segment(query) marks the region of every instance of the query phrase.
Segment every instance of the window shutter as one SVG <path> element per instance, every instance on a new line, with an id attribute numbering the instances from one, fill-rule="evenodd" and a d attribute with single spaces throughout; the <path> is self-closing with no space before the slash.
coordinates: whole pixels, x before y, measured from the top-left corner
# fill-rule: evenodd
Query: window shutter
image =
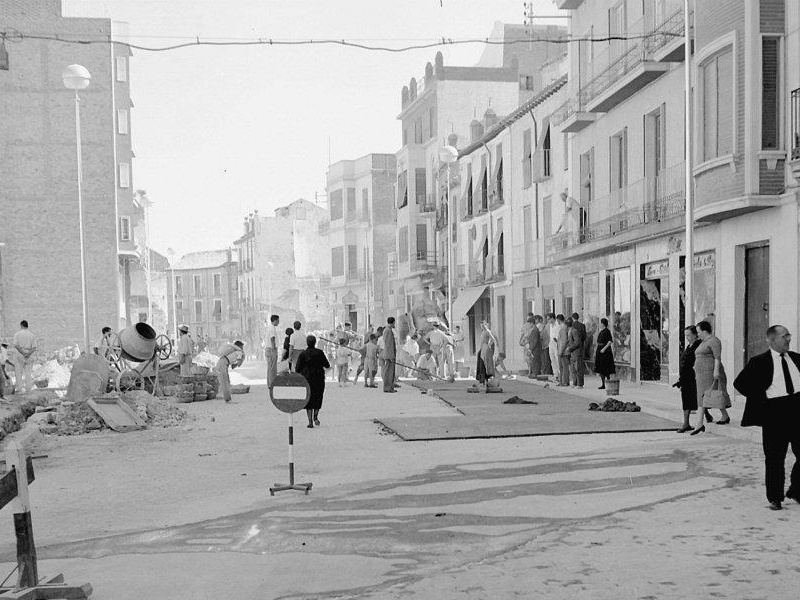
<path id="1" fill-rule="evenodd" d="M 780 141 L 779 104 L 780 93 L 779 88 L 779 71 L 780 67 L 779 58 L 779 39 L 774 37 L 763 37 L 762 43 L 762 149 L 778 149 Z"/>

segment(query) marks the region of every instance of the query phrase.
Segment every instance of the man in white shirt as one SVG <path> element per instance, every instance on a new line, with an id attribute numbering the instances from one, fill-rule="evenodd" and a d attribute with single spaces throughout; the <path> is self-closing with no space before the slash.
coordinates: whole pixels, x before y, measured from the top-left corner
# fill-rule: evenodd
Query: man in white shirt
<path id="1" fill-rule="evenodd" d="M 220 390 L 226 403 L 231 402 L 230 382 L 228 368 L 233 369 L 241 365 L 244 361 L 244 345 L 242 341 L 237 341 L 232 344 L 225 344 L 221 351 L 221 355 L 216 366 L 216 370 L 220 386 Z"/>
<path id="2" fill-rule="evenodd" d="M 179 330 L 180 338 L 178 344 L 177 352 L 179 361 L 181 377 L 187 378 L 192 376 L 191 370 L 192 364 L 192 359 L 194 355 L 194 342 L 189 333 L 189 328 L 185 325 L 180 325 Z"/>
<path id="3" fill-rule="evenodd" d="M 267 380 L 270 391 L 274 385 L 274 381 L 277 374 L 277 367 L 279 340 L 281 339 L 281 335 L 278 330 L 280 321 L 279 316 L 273 314 L 270 318 L 270 324 L 267 328 L 266 337 L 266 351 L 267 373 Z"/>
<path id="4" fill-rule="evenodd" d="M 416 364 L 417 372 L 417 380 L 431 380 L 431 374 L 435 373 L 437 369 L 437 364 L 432 351 L 429 347 L 428 351 L 420 356 Z"/>
<path id="5" fill-rule="evenodd" d="M 734 382 L 734 388 L 747 398 L 741 426 L 761 426 L 766 472 L 765 476 L 766 492 L 770 510 L 781 510 L 784 499 L 789 497 L 800 504 L 800 354 L 789 350 L 791 335 L 786 328 L 780 325 L 773 325 L 766 332 L 769 351 L 752 358 Z M 795 463 L 792 470 L 789 489 L 784 494 L 785 474 L 785 458 L 790 445 L 795 456 Z"/>
<path id="6" fill-rule="evenodd" d="M 554 379 L 556 382 L 560 381 L 560 361 L 558 353 L 558 339 L 560 327 L 556 321 L 554 314 L 550 313 L 548 316 L 548 325 L 546 328 L 548 332 L 548 336 L 549 340 L 548 344 L 548 348 Z"/>
<path id="7" fill-rule="evenodd" d="M 289 362 L 290 370 L 296 366 L 300 353 L 307 349 L 307 336 L 299 321 L 294 321 L 293 326 L 294 331 L 290 337 L 289 358 Z"/>
<path id="8" fill-rule="evenodd" d="M 31 391 L 32 387 L 32 377 L 33 355 L 36 349 L 36 340 L 35 336 L 28 328 L 28 323 L 25 319 L 20 322 L 21 329 L 13 336 L 13 359 L 15 371 L 16 392 Z"/>

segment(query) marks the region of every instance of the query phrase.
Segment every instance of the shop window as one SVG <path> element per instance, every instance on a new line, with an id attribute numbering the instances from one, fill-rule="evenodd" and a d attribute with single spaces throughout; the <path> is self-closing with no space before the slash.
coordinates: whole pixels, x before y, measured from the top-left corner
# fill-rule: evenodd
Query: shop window
<path id="1" fill-rule="evenodd" d="M 630 267 L 606 271 L 606 314 L 612 334 L 614 356 L 615 362 L 629 364 L 631 360 L 631 271 Z"/>

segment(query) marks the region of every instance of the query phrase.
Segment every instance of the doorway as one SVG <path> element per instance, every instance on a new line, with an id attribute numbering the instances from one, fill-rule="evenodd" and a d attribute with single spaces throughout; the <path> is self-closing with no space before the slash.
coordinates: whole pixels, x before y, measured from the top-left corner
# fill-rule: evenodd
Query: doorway
<path id="1" fill-rule="evenodd" d="M 669 371 L 669 294 L 668 261 L 641 265 L 640 280 L 640 377 L 642 381 L 668 381 Z"/>
<path id="2" fill-rule="evenodd" d="M 765 332 L 769 325 L 769 244 L 745 248 L 745 296 L 744 361 L 745 365 L 751 357 L 767 351 Z"/>

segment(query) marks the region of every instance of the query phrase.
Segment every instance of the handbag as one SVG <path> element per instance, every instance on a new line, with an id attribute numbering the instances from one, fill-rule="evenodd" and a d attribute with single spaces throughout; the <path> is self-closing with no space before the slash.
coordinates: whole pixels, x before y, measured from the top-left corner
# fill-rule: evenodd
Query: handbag
<path id="1" fill-rule="evenodd" d="M 728 394 L 724 391 L 719 389 L 719 379 L 715 379 L 711 387 L 703 393 L 702 400 L 702 404 L 703 408 L 727 408 L 731 407 L 731 402 Z"/>

